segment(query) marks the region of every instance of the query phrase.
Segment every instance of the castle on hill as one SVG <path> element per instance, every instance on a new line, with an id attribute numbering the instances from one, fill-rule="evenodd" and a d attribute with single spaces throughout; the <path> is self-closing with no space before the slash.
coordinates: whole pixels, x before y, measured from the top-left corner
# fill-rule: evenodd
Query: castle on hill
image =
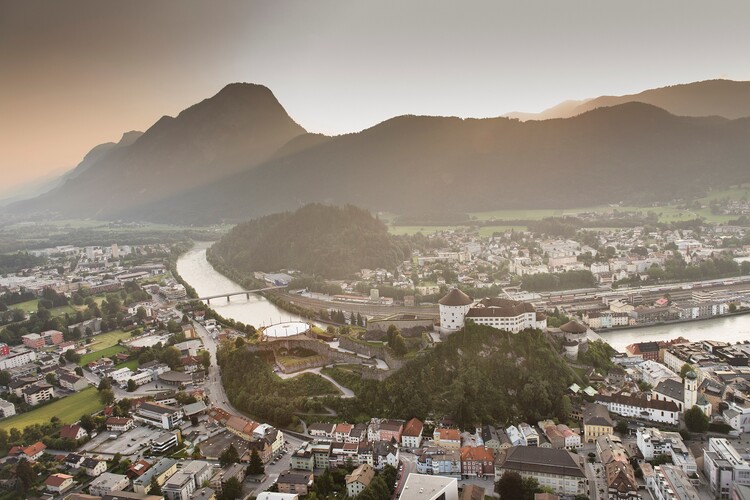
<path id="1" fill-rule="evenodd" d="M 542 329 L 547 328 L 547 320 L 545 315 L 536 311 L 533 305 L 529 303 L 500 298 L 487 298 L 476 301 L 457 288 L 454 288 L 439 300 L 440 330 L 442 334 L 449 334 L 464 328 L 467 318 L 477 324 L 490 326 L 499 329 L 517 333 L 527 328 Z"/>

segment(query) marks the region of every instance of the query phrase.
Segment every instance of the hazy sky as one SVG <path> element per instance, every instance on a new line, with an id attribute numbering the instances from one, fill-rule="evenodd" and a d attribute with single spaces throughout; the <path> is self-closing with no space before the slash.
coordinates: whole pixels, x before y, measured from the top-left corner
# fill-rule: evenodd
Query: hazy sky
<path id="1" fill-rule="evenodd" d="M 514 111 L 538 111 L 568 99 L 637 92 L 652 87 L 716 78 L 750 80 L 750 28 L 750 3 L 745 0 L 712 2 L 685 0 L 612 1 L 608 0 L 422 1 L 236 1 L 142 0 L 0 1 L 0 185 L 7 188 L 75 165 L 94 144 L 117 140 L 126 130 L 144 130 L 165 114 L 174 115 L 182 109 L 219 91 L 227 82 L 244 81 L 268 85 L 293 118 L 310 131 L 335 134 L 360 130 L 399 114 L 421 114 L 487 117 Z"/>

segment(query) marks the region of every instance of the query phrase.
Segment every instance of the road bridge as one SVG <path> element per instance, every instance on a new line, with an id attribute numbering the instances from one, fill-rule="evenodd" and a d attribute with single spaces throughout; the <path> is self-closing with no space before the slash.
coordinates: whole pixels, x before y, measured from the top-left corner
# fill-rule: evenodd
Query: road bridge
<path id="1" fill-rule="evenodd" d="M 238 296 L 245 295 L 248 300 L 250 295 L 250 294 L 273 290 L 284 289 L 288 286 L 284 285 L 282 286 L 274 286 L 262 288 L 251 290 L 244 290 L 232 292 L 222 293 L 217 294 L 208 296 L 199 297 L 195 299 L 191 298 L 184 299 L 180 302 L 188 302 L 194 300 L 205 301 L 208 305 L 212 299 L 226 298 L 227 302 L 230 302 L 230 298 L 234 296 Z"/>

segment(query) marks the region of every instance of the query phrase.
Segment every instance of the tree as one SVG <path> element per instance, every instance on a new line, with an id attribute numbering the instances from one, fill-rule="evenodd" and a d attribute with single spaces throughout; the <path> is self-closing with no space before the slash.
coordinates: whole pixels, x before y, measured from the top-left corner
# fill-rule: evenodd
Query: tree
<path id="1" fill-rule="evenodd" d="M 207 371 L 211 364 L 211 357 L 209 352 L 207 351 L 201 351 L 200 355 L 201 359 L 201 363 L 203 366 Z"/>
<path id="2" fill-rule="evenodd" d="M 686 363 L 682 365 L 680 372 L 680 376 L 683 380 L 684 379 L 687 373 L 693 370 L 693 368 L 690 364 Z"/>
<path id="3" fill-rule="evenodd" d="M 698 406 L 694 406 L 684 414 L 685 423 L 689 431 L 692 432 L 702 433 L 707 431 L 709 426 L 709 419 Z"/>
<path id="4" fill-rule="evenodd" d="M 48 384 L 53 385 L 55 384 L 57 380 L 55 374 L 51 372 L 45 375 L 45 380 Z"/>
<path id="5" fill-rule="evenodd" d="M 523 480 L 519 473 L 509 471 L 505 471 L 496 485 L 495 490 L 500 496 L 501 500 L 524 500 L 523 495 Z"/>
<path id="6" fill-rule="evenodd" d="M 237 449 L 231 443 L 230 446 L 223 452 L 219 455 L 219 460 L 221 467 L 225 467 L 231 464 L 238 463 L 240 459 Z"/>
<path id="7" fill-rule="evenodd" d="M 0 370 L 0 386 L 6 387 L 10 381 L 11 379 L 10 373 L 4 370 Z"/>
<path id="8" fill-rule="evenodd" d="M 142 306 L 139 306 L 136 311 L 136 317 L 140 323 L 141 322 L 147 317 L 147 313 L 146 309 Z"/>
<path id="9" fill-rule="evenodd" d="M 628 425 L 626 421 L 622 420 L 619 420 L 617 424 L 615 428 L 615 429 L 618 433 L 623 434 L 623 435 L 628 433 Z"/>
<path id="10" fill-rule="evenodd" d="M 80 419 L 80 426 L 89 433 L 90 433 L 96 428 L 96 424 L 93 417 L 89 414 L 83 414 Z"/>
<path id="11" fill-rule="evenodd" d="M 99 398 L 103 404 L 108 406 L 112 404 L 115 400 L 115 395 L 112 389 L 104 389 L 99 392 Z"/>
<path id="12" fill-rule="evenodd" d="M 233 477 L 226 481 L 223 487 L 221 497 L 224 500 L 233 500 L 240 497 L 242 494 L 242 485 L 236 477 Z"/>
<path id="13" fill-rule="evenodd" d="M 21 484 L 23 491 L 28 490 L 33 484 L 36 478 L 36 474 L 33 470 L 31 463 L 25 459 L 21 459 L 18 463 L 16 467 L 16 476 L 19 480 Z"/>
<path id="14" fill-rule="evenodd" d="M 72 349 L 69 349 L 65 351 L 64 355 L 65 359 L 69 362 L 75 363 L 79 363 L 81 359 L 81 355 L 77 353 Z"/>
<path id="15" fill-rule="evenodd" d="M 250 460 L 247 469 L 247 475 L 261 475 L 265 473 L 265 468 L 257 449 L 253 448 L 251 452 Z"/>
<path id="16" fill-rule="evenodd" d="M 111 389 L 111 383 L 108 377 L 104 376 L 105 377 L 102 377 L 99 383 L 97 390 L 100 391 L 108 389 Z"/>
<path id="17" fill-rule="evenodd" d="M 153 476 L 151 480 L 149 485 L 150 487 L 148 491 L 151 495 L 160 496 L 164 495 L 158 482 L 156 476 Z"/>
<path id="18" fill-rule="evenodd" d="M 137 384 L 133 379 L 129 379 L 127 383 L 127 391 L 130 392 L 134 392 L 137 388 Z"/>
<path id="19" fill-rule="evenodd" d="M 173 346 L 169 346 L 163 351 L 161 360 L 168 365 L 170 368 L 175 369 L 181 365 L 181 354 L 179 350 Z"/>
<path id="20" fill-rule="evenodd" d="M 75 372 L 78 376 L 82 377 L 84 376 L 83 369 L 79 366 L 75 368 Z"/>

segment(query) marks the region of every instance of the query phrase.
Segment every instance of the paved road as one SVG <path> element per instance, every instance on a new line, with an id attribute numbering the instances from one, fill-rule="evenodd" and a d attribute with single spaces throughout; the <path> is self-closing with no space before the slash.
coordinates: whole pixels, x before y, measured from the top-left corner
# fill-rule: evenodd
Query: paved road
<path id="1" fill-rule="evenodd" d="M 216 357 L 217 345 L 203 325 L 193 320 L 193 325 L 205 348 L 210 354 L 211 360 L 211 365 L 208 370 L 203 386 L 213 405 L 235 415 L 244 415 L 240 411 L 235 408 L 229 403 L 221 381 L 221 376 Z"/>
<path id="2" fill-rule="evenodd" d="M 314 373 L 327 380 L 337 387 L 342 393 L 341 398 L 352 398 L 355 396 L 354 392 L 350 389 L 341 385 L 331 377 L 321 373 L 322 367 L 307 369 L 301 371 L 289 374 L 285 374 L 280 372 L 276 374 L 283 379 L 288 379 L 300 375 L 304 373 Z"/>

